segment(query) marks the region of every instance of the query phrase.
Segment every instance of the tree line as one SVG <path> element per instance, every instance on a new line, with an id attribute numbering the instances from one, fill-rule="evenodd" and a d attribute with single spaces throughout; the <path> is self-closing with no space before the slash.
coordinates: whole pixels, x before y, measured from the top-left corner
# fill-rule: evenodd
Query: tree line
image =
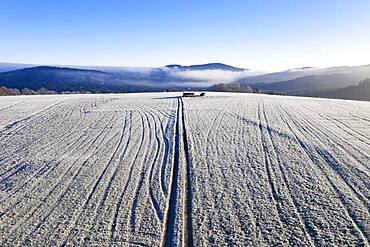
<path id="1" fill-rule="evenodd" d="M 33 90 L 28 88 L 24 88 L 20 90 L 16 88 L 9 88 L 2 86 L 0 88 L 0 96 L 7 96 L 26 95 L 49 95 L 58 94 L 58 92 L 51 90 L 48 89 L 44 87 L 42 87 L 37 90 Z M 88 91 L 64 91 L 59 94 L 86 94 L 91 93 Z"/>

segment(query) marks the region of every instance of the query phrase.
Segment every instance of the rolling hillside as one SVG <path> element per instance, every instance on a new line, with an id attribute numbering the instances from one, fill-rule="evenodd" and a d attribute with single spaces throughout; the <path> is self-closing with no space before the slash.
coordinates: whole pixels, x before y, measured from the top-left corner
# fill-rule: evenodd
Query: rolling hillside
<path id="1" fill-rule="evenodd" d="M 291 80 L 272 83 L 265 84 L 261 84 L 251 85 L 255 88 L 265 91 L 270 91 L 284 93 L 294 95 L 308 95 L 308 94 L 320 91 L 325 91 L 356 85 L 361 81 L 367 78 L 370 74 L 330 74 L 328 75 L 314 75 L 306 76 Z"/>
<path id="2" fill-rule="evenodd" d="M 165 66 L 166 68 L 182 70 L 221 70 L 226 71 L 239 72 L 247 70 L 248 69 L 239 68 L 232 66 L 220 63 L 208 63 L 210 64 L 193 65 L 187 66 L 177 65 L 179 64 L 167 65 Z"/>
<path id="3" fill-rule="evenodd" d="M 331 98 L 352 99 L 357 100 L 361 100 L 370 101 L 370 78 L 359 83 L 359 85 L 346 87 L 334 90 L 327 91 L 323 92 L 320 92 L 314 95 L 315 96 Z"/>
<path id="4" fill-rule="evenodd" d="M 134 80 L 124 79 L 121 76 L 111 73 L 104 72 L 96 70 L 91 70 L 55 67 L 41 66 L 0 73 L 0 85 L 4 87 L 21 89 L 26 88 L 36 90 L 42 87 L 59 92 L 66 91 L 80 91 L 103 92 L 126 92 L 147 91 L 154 90 L 154 88 L 146 85 L 134 85 Z"/>
<path id="5" fill-rule="evenodd" d="M 94 93 L 105 92 L 131 92 L 197 90 L 248 92 L 255 91 L 271 93 L 304 96 L 334 97 L 348 99 L 358 99 L 352 96 L 347 96 L 343 93 L 328 93 L 331 91 L 352 86 L 357 86 L 360 81 L 370 78 L 370 65 L 350 67 L 315 68 L 307 67 L 293 69 L 279 72 L 255 75 L 255 71 L 247 69 L 237 68 L 229 65 L 218 63 L 184 66 L 175 64 L 157 68 L 113 67 L 93 67 L 75 66 L 78 68 L 71 68 L 42 66 L 13 70 L 0 73 L 0 85 L 8 88 L 21 90 L 25 88 L 36 90 L 43 88 L 59 92 L 68 91 L 89 91 Z M 30 65 L 14 64 L 0 64 L 0 69 L 13 68 Z M 360 98 L 366 98 L 367 94 Z"/>

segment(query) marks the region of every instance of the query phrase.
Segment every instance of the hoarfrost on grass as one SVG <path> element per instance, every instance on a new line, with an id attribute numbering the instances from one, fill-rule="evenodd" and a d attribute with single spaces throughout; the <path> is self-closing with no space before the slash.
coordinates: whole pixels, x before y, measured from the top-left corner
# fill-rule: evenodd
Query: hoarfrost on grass
<path id="1" fill-rule="evenodd" d="M 257 246 L 284 245 L 368 245 L 370 236 L 369 200 L 370 196 L 370 104 L 366 102 L 245 94 L 207 93 L 206 97 L 179 99 L 176 93 L 144 93 L 115 95 L 24 96 L 0 98 L 0 240 L 2 246 L 17 245 L 107 245 L 111 244 L 156 246 L 170 238 L 170 244 L 181 245 L 187 235 L 195 246 L 225 245 L 229 244 Z M 176 164 L 178 173 L 172 172 Z M 176 150 L 180 153 L 177 158 L 174 154 Z"/>

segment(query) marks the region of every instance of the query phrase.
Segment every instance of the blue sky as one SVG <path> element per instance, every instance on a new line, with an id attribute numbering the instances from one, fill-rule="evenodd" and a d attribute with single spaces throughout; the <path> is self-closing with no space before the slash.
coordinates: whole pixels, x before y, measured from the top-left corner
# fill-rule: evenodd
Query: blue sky
<path id="1" fill-rule="evenodd" d="M 149 1 L 140 0 L 130 1 L 108 0 L 104 1 L 92 0 L 87 1 L 69 0 L 1 0 L 0 5 L 0 61 L 43 64 L 141 66 L 160 66 L 173 63 L 192 64 L 211 62 L 221 62 L 246 68 L 275 70 L 294 67 L 311 66 L 357 65 L 370 63 L 370 1 L 350 0 L 325 1 L 311 0 L 217 0 Z"/>

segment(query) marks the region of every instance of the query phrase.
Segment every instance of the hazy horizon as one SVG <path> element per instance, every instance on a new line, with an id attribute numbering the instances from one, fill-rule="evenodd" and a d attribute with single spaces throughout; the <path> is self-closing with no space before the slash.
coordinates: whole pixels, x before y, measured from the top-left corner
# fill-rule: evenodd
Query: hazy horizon
<path id="1" fill-rule="evenodd" d="M 75 68 L 81 67 L 92 68 L 96 67 L 97 68 L 101 67 L 112 68 L 120 68 L 135 69 L 135 68 L 139 69 L 143 69 L 162 68 L 168 65 L 177 65 L 186 66 L 208 64 L 215 63 L 219 63 L 239 68 L 249 70 L 254 73 L 260 74 L 267 73 L 279 72 L 297 69 L 307 68 L 318 69 L 322 69 L 340 67 L 349 67 L 366 66 L 370 66 L 370 61 L 369 63 L 349 65 L 350 64 L 341 64 L 329 66 L 322 67 L 314 66 L 306 65 L 308 66 L 297 66 L 272 69 L 260 68 L 243 67 L 232 64 L 215 61 L 206 62 L 202 63 L 192 63 L 188 64 L 172 63 L 165 64 L 158 66 L 134 65 L 116 65 L 94 64 L 71 64 L 49 63 L 32 63 L 5 61 L 0 61 L 0 64 L 7 64 L 30 65 L 40 66 L 63 67 L 71 67 L 69 68 L 77 67 Z M 238 72 L 230 72 L 233 73 L 240 73 Z"/>

